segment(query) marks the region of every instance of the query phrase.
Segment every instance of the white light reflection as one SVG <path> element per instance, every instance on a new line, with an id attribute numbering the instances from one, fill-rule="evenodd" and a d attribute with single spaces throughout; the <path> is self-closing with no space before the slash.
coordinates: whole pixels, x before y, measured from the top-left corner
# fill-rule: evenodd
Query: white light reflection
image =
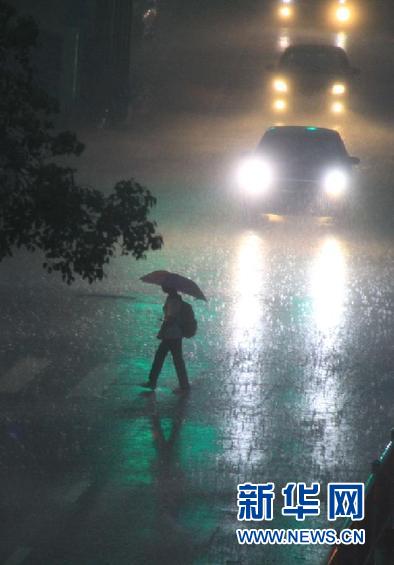
<path id="1" fill-rule="evenodd" d="M 337 366 L 338 354 L 341 348 L 340 337 L 340 330 L 344 321 L 348 280 L 346 264 L 346 258 L 343 246 L 339 240 L 329 237 L 321 245 L 312 268 L 311 281 L 311 289 L 313 309 L 313 316 L 318 333 L 313 334 L 311 347 L 313 362 L 311 369 L 310 389 L 305 393 L 314 434 L 313 451 L 312 457 L 317 469 L 325 469 L 335 463 L 339 439 L 345 435 L 345 423 L 338 420 L 338 415 L 343 408 L 344 399 L 343 394 L 343 380 L 339 378 Z"/>
<path id="2" fill-rule="evenodd" d="M 253 233 L 248 233 L 242 236 L 237 252 L 237 257 L 235 265 L 233 293 L 235 297 L 234 314 L 232 323 L 233 331 L 233 345 L 245 352 L 252 353 L 257 341 L 259 349 L 262 330 L 263 310 L 262 298 L 264 291 L 265 281 L 264 258 L 263 243 L 260 237 Z"/>
<path id="3" fill-rule="evenodd" d="M 290 46 L 290 39 L 289 35 L 285 32 L 286 33 L 281 33 L 278 38 L 278 48 L 281 52 Z"/>
<path id="4" fill-rule="evenodd" d="M 312 270 L 311 289 L 313 305 L 314 317 L 317 327 L 320 331 L 326 334 L 336 330 L 342 322 L 347 281 L 345 259 L 343 250 L 339 241 L 334 238 L 326 239 L 319 250 L 319 252 Z"/>
<path id="5" fill-rule="evenodd" d="M 340 32 L 336 34 L 335 39 L 335 45 L 340 48 L 345 49 L 347 48 L 347 34 L 344 32 Z"/>
<path id="6" fill-rule="evenodd" d="M 262 409 L 261 368 L 261 353 L 263 341 L 264 315 L 264 298 L 267 276 L 264 241 L 256 233 L 248 232 L 241 236 L 235 251 L 231 277 L 231 291 L 233 299 L 232 311 L 228 320 L 231 339 L 232 359 L 231 368 L 226 381 L 226 386 L 231 388 L 231 400 L 228 404 L 229 418 L 223 421 L 224 425 L 223 435 L 231 440 L 231 447 L 225 450 L 225 458 L 232 475 L 236 472 L 238 482 L 244 481 L 244 476 L 249 476 L 254 465 L 260 469 L 266 454 L 258 447 L 262 432 L 262 425 L 260 414 Z"/>

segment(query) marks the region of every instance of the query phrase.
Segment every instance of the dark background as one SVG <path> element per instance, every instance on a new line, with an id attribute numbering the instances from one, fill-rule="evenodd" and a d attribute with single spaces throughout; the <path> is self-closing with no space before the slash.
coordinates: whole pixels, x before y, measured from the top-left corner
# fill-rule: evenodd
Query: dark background
<path id="1" fill-rule="evenodd" d="M 151 0 L 73 0 L 66 2 L 59 0 L 36 0 L 33 8 L 30 0 L 13 0 L 12 4 L 23 13 L 31 14 L 36 20 L 41 30 L 35 61 L 40 79 L 51 93 L 58 98 L 63 118 L 83 118 L 86 122 L 99 120 L 108 112 L 114 121 L 121 121 L 126 118 L 129 105 L 137 89 L 137 81 L 131 67 L 138 67 L 141 48 L 144 42 L 152 39 L 144 39 L 142 18 L 145 11 L 154 4 Z M 276 2 L 272 0 L 160 0 L 156 2 L 159 19 L 179 19 L 179 25 L 192 24 L 193 17 L 204 18 L 217 17 L 218 13 L 224 20 L 237 14 L 241 16 L 261 9 L 264 4 L 275 8 Z M 363 29 L 370 30 L 376 27 L 394 31 L 394 2 L 380 0 L 357 2 L 364 16 Z M 306 24 L 313 25 L 321 21 L 318 14 L 327 2 L 300 0 L 305 6 Z"/>

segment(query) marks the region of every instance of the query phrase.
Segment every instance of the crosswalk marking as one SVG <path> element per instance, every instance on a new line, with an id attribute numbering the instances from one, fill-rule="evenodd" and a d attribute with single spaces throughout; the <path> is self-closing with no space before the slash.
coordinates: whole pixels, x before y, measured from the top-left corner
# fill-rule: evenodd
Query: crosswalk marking
<path id="1" fill-rule="evenodd" d="M 31 548 L 21 546 L 17 548 L 15 552 L 2 564 L 4 565 L 21 565 L 31 553 Z"/>
<path id="2" fill-rule="evenodd" d="M 22 359 L 15 364 L 0 380 L 0 393 L 18 393 L 42 371 L 50 364 L 50 360 L 43 358 L 37 358 L 29 356 Z"/>
<path id="3" fill-rule="evenodd" d="M 117 374 L 118 366 L 115 364 L 108 364 L 102 363 L 89 372 L 83 380 L 82 380 L 68 393 L 67 398 L 78 397 L 101 397 L 106 388 L 110 386 Z"/>

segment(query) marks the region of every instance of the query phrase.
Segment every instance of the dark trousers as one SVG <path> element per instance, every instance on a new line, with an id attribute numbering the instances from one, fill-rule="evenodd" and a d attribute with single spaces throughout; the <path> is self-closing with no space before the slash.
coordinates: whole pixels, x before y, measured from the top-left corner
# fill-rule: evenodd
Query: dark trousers
<path id="1" fill-rule="evenodd" d="M 188 388 L 189 384 L 185 365 L 182 352 L 182 339 L 163 339 L 160 344 L 156 352 L 149 377 L 149 381 L 153 387 L 155 387 L 161 370 L 165 359 L 169 351 L 171 351 L 180 387 L 183 388 Z"/>

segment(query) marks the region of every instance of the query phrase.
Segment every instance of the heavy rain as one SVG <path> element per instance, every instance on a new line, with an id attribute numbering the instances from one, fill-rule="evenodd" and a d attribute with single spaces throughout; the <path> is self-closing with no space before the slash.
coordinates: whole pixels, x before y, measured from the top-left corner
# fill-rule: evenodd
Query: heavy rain
<path id="1" fill-rule="evenodd" d="M 165 242 L 160 250 L 149 250 L 145 260 L 120 255 L 105 265 L 105 279 L 90 284 L 78 277 L 68 286 L 57 273 L 45 273 L 41 252 L 19 251 L 1 261 L 0 437 L 1 521 L 0 561 L 6 565 L 280 565 L 329 563 L 330 545 L 239 545 L 236 535 L 237 528 L 339 528 L 328 522 L 326 488 L 329 483 L 364 483 L 389 441 L 394 419 L 393 329 L 394 91 L 394 13 L 390 1 L 356 2 L 359 16 L 353 25 L 330 25 L 323 17 L 325 3 L 310 15 L 307 1 L 282 3 L 287 8 L 307 11 L 294 22 L 277 15 L 278 2 L 223 0 L 139 2 L 107 1 L 114 32 L 123 4 L 134 5 L 126 82 L 130 81 L 124 116 L 113 118 L 110 106 L 86 117 L 75 111 L 83 65 L 62 79 L 76 81 L 61 108 L 61 126 L 75 131 L 87 147 L 81 156 L 67 158 L 80 182 L 108 195 L 118 179 L 135 178 L 158 199 L 150 214 Z M 254 152 L 267 128 L 292 125 L 337 130 L 350 154 L 361 161 L 353 167 L 344 214 L 282 213 L 246 203 L 237 178 L 240 162 Z M 275 106 L 272 71 L 285 49 L 298 44 L 335 46 L 344 49 L 353 69 L 343 112 L 313 106 L 311 94 L 304 94 L 304 108 L 297 110 L 295 92 L 289 92 L 285 108 Z M 174 271 L 197 281 L 208 302 L 183 296 L 192 305 L 199 326 L 195 338 L 182 340 L 191 389 L 187 394 L 172 394 L 178 383 L 171 357 L 165 363 L 154 392 L 140 387 L 148 379 L 163 315 L 164 294 L 159 287 L 145 285 L 139 278 L 154 270 Z M 243 483 L 276 483 L 274 515 L 272 522 L 239 522 L 236 488 Z M 302 521 L 281 514 L 281 489 L 290 482 L 320 485 L 320 513 Z M 45 0 L 35 8 L 21 0 L 11 3 L 55 34 L 66 24 L 81 51 L 84 39 L 78 20 L 81 2 L 72 2 L 74 20 L 65 24 Z M 393 564 L 392 533 L 393 505 L 390 521 L 364 560 L 333 561 L 337 564 Z M 38 65 L 55 65 L 48 50 L 48 61 Z M 98 81 L 96 90 L 109 87 Z"/>

